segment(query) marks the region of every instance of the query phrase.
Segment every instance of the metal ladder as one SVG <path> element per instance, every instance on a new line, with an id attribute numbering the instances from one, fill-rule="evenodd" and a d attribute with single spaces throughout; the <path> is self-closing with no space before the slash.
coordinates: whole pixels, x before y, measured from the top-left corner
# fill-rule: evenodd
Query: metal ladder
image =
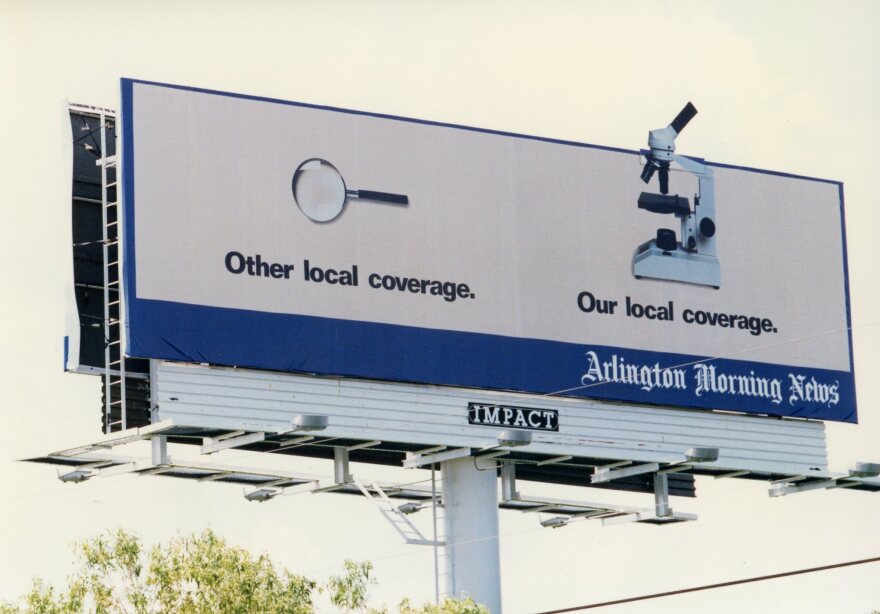
<path id="1" fill-rule="evenodd" d="M 95 164 L 101 168 L 102 231 L 103 266 L 104 386 L 105 419 L 104 430 L 108 433 L 127 429 L 126 402 L 126 364 L 122 344 L 121 273 L 120 212 L 118 190 L 117 155 L 108 156 L 108 128 L 115 127 L 115 117 L 101 110 L 100 117 L 100 157 Z M 117 410 L 119 418 L 113 421 L 113 413 Z M 111 200 L 111 190 L 115 194 Z"/>
<path id="2" fill-rule="evenodd" d="M 434 546 L 436 542 L 425 537 L 422 533 L 397 507 L 380 486 L 375 481 L 367 486 L 354 478 L 353 482 L 365 497 L 378 508 L 384 517 L 408 544 Z"/>

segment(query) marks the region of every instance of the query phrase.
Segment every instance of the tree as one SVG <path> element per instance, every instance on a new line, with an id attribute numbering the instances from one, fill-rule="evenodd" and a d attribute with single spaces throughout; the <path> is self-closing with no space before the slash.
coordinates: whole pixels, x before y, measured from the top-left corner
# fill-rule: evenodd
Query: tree
<path id="1" fill-rule="evenodd" d="M 409 600 L 405 599 L 399 604 L 398 609 L 399 614 L 489 614 L 488 609 L 476 603 L 469 597 L 465 599 L 457 599 L 447 598 L 438 606 L 431 604 L 426 604 L 421 607 L 416 607 L 412 606 Z M 373 611 L 379 614 L 386 614 L 386 611 Z"/>
<path id="2" fill-rule="evenodd" d="M 367 589 L 376 583 L 370 562 L 345 561 L 343 575 L 331 577 L 324 587 L 310 579 L 276 567 L 266 554 L 255 557 L 245 550 L 231 545 L 208 529 L 199 535 L 173 539 L 165 546 L 155 546 L 146 553 L 137 537 L 123 530 L 116 530 L 79 544 L 76 548 L 77 562 L 66 589 L 60 591 L 36 578 L 31 590 L 16 603 L 0 604 L 0 614 L 186 614 L 311 614 L 315 612 L 314 595 L 326 590 L 331 604 L 347 612 L 367 610 Z M 439 606 L 429 605 L 417 609 L 405 598 L 398 607 L 399 614 L 488 614 L 488 610 L 469 600 L 448 600 Z M 388 609 L 368 610 L 372 614 L 388 614 Z"/>
<path id="3" fill-rule="evenodd" d="M 149 553 L 145 553 L 137 537 L 121 530 L 81 543 L 77 548 L 78 562 L 66 591 L 58 592 L 38 579 L 24 599 L 24 607 L 11 604 L 0 606 L 1 614 L 62 614 L 88 612 L 99 614 L 134 613 L 138 614 L 165 613 L 196 614 L 259 612 L 270 614 L 307 614 L 313 612 L 312 595 L 317 583 L 309 579 L 276 569 L 267 556 L 254 557 L 244 550 L 230 545 L 210 531 L 184 538 L 173 539 L 166 547 L 155 546 Z"/>
<path id="4" fill-rule="evenodd" d="M 372 566 L 370 562 L 357 563 L 346 559 L 344 564 L 345 574 L 341 576 L 332 576 L 327 583 L 327 588 L 330 593 L 330 600 L 333 605 L 340 607 L 347 612 L 354 610 L 363 609 L 366 605 L 366 594 L 368 586 L 375 583 L 375 579 L 371 578 Z"/>

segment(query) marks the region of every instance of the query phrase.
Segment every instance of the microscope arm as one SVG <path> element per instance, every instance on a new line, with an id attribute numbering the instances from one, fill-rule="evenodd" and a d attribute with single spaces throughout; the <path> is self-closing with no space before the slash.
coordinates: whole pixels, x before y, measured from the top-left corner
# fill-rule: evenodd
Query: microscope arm
<path id="1" fill-rule="evenodd" d="M 673 154 L 673 160 L 686 171 L 696 175 L 699 177 L 706 176 L 712 177 L 712 172 L 710 167 L 699 162 L 691 158 L 678 154 Z"/>

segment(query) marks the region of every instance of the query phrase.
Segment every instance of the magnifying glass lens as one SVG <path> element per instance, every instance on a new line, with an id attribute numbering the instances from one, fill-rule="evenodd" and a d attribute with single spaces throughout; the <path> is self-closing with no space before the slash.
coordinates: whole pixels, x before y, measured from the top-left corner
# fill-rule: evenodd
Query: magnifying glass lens
<path id="1" fill-rule="evenodd" d="M 306 161 L 300 165 L 294 176 L 292 189 L 294 198 L 299 208 L 307 217 L 316 222 L 324 222 L 332 220 L 340 214 L 344 206 L 346 198 L 346 188 L 341 174 L 328 162 L 316 159 Z"/>

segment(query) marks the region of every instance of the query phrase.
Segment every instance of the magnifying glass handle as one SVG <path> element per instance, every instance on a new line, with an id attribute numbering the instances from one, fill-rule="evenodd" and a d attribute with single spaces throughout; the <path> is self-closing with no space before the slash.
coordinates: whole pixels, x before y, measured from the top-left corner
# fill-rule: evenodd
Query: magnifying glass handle
<path id="1" fill-rule="evenodd" d="M 408 195 L 403 195 L 383 192 L 364 190 L 347 190 L 347 195 L 354 198 L 377 201 L 391 204 L 408 205 Z"/>

